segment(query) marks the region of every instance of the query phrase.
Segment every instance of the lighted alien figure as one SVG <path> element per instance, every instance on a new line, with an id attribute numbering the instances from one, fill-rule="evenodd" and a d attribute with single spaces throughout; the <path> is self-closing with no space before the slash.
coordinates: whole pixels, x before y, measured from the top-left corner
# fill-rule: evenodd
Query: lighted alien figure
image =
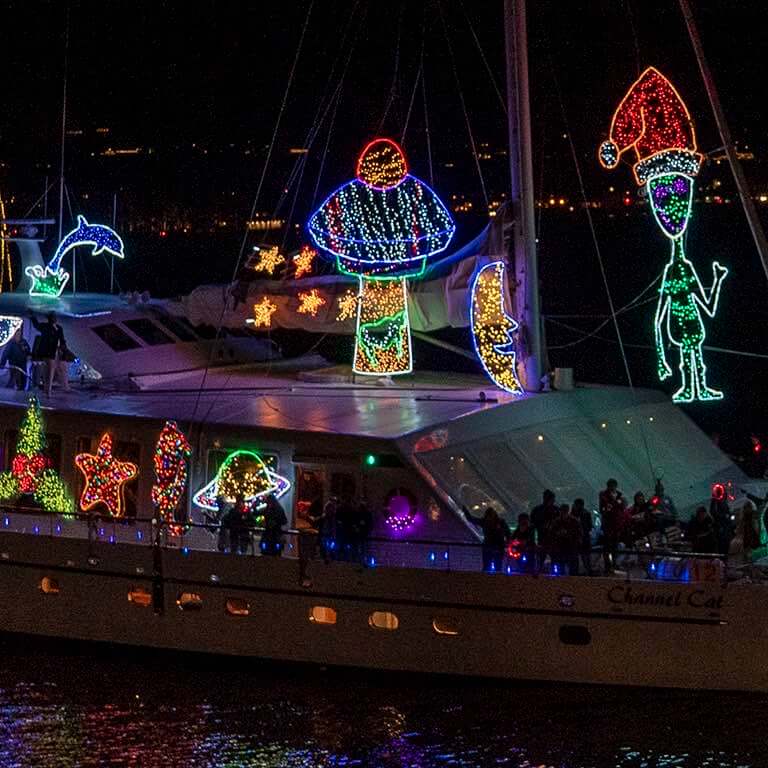
<path id="1" fill-rule="evenodd" d="M 705 331 L 702 311 L 712 319 L 716 312 L 722 283 L 729 271 L 716 261 L 712 263 L 713 283 L 708 293 L 703 287 L 692 263 L 686 258 L 683 240 L 690 214 L 694 183 L 692 178 L 683 174 L 671 173 L 649 179 L 647 183 L 648 197 L 658 225 L 671 240 L 672 249 L 671 258 L 664 270 L 654 324 L 659 379 L 665 380 L 673 374 L 667 360 L 664 343 L 664 334 L 679 349 L 682 384 L 672 397 L 675 402 L 690 402 L 695 399 L 704 401 L 722 399 L 722 392 L 707 386 L 705 365 L 702 354 Z"/>
<path id="2" fill-rule="evenodd" d="M 671 242 L 671 257 L 664 270 L 654 322 L 654 332 L 659 377 L 662 381 L 673 375 L 665 352 L 665 338 L 679 349 L 682 384 L 672 397 L 675 402 L 722 400 L 723 393 L 708 386 L 702 352 L 705 333 L 703 313 L 710 318 L 715 317 L 722 283 L 729 271 L 717 262 L 712 263 L 713 283 L 708 291 L 704 289 L 693 265 L 686 257 L 683 240 L 690 216 L 695 177 L 699 170 L 702 157 L 697 151 L 693 122 L 681 97 L 666 77 L 653 67 L 648 67 L 630 87 L 613 116 L 609 137 L 599 148 L 599 160 L 608 169 L 616 168 L 624 153 L 634 153 L 633 172 L 638 185 L 645 185 L 650 206 L 658 225 Z"/>

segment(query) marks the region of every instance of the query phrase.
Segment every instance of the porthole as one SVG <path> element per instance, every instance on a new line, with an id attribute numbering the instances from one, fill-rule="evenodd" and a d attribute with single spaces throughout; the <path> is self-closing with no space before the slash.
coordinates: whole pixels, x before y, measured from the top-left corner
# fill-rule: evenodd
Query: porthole
<path id="1" fill-rule="evenodd" d="M 337 623 L 337 611 L 331 607 L 325 606 L 314 606 L 310 609 L 309 616 L 310 622 L 321 624 L 332 625 Z"/>
<path id="2" fill-rule="evenodd" d="M 396 614 L 386 611 L 376 611 L 371 613 L 368 620 L 369 626 L 376 629 L 390 631 L 397 630 L 399 626 L 399 620 Z"/>
<path id="3" fill-rule="evenodd" d="M 203 602 L 202 598 L 199 594 L 191 592 L 181 592 L 177 598 L 177 605 L 181 610 L 190 611 L 198 611 L 202 609 Z"/>
<path id="4" fill-rule="evenodd" d="M 128 591 L 127 596 L 128 602 L 143 607 L 149 607 L 152 603 L 152 596 L 150 591 L 142 587 L 133 587 Z"/>
<path id="5" fill-rule="evenodd" d="M 433 629 L 438 635 L 453 636 L 457 636 L 459 633 L 458 627 L 456 623 L 450 620 L 441 618 L 435 618 L 432 623 Z"/>
<path id="6" fill-rule="evenodd" d="M 40 588 L 43 593 L 48 594 L 59 594 L 60 590 L 60 586 L 58 580 L 46 576 L 41 579 L 40 584 Z"/>
<path id="7" fill-rule="evenodd" d="M 237 598 L 230 598 L 226 600 L 225 608 L 228 615 L 238 617 L 245 617 L 250 615 L 250 604 L 245 600 Z"/>

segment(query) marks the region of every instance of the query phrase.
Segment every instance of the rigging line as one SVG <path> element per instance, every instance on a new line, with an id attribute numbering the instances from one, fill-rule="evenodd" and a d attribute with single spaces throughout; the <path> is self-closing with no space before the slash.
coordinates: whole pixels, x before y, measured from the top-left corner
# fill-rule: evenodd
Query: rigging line
<path id="1" fill-rule="evenodd" d="M 635 59 L 637 74 L 638 78 L 642 72 L 639 40 L 634 22 L 634 15 L 632 11 L 632 0 L 625 0 L 625 5 L 634 44 Z"/>
<path id="2" fill-rule="evenodd" d="M 44 191 L 31 206 L 29 206 L 22 218 L 28 218 L 36 207 L 40 205 L 45 198 L 48 192 L 52 189 L 54 185 L 58 183 L 58 178 L 54 178 L 48 185 Z"/>
<path id="3" fill-rule="evenodd" d="M 293 82 L 314 5 L 314 0 L 310 0 L 309 4 L 284 93 L 263 167 L 256 191 L 248 221 L 252 220 L 255 215 L 269 164 L 274 148 L 277 136 Z M 224 318 L 227 308 L 227 301 L 225 297 L 214 342 L 211 346 L 203 377 L 198 392 L 198 396 L 190 422 L 194 423 L 202 393 L 218 342 L 220 338 Z M 247 243 L 249 231 L 246 225 L 233 273 L 231 282 L 234 282 L 241 264 Z"/>
<path id="4" fill-rule="evenodd" d="M 496 79 L 485 54 L 465 6 L 463 0 L 458 0 L 461 7 L 474 41 L 477 47 L 484 65 L 488 74 L 489 79 L 497 96 L 504 115 L 507 115 L 507 104 L 496 81 Z"/>
<path id="5" fill-rule="evenodd" d="M 402 27 L 402 23 L 404 8 L 404 0 L 401 0 L 399 7 L 396 42 L 394 62 L 394 69 L 392 82 L 385 108 L 377 129 L 377 135 L 381 135 L 387 116 L 395 97 L 397 90 L 397 84 L 399 69 Z"/>
<path id="6" fill-rule="evenodd" d="M 431 141 L 429 125 L 427 97 L 426 86 L 426 69 L 423 65 L 421 82 L 422 86 L 423 108 L 424 115 L 425 133 L 429 173 L 430 185 L 433 189 L 435 185 L 434 179 L 433 164 L 431 146 Z"/>
<path id="7" fill-rule="evenodd" d="M 400 145 L 405 147 L 405 139 L 417 90 L 422 75 L 423 67 L 423 50 L 422 48 L 421 62 L 417 72 L 412 91 L 402 133 L 400 139 Z"/>
<path id="8" fill-rule="evenodd" d="M 453 72 L 456 81 L 457 89 L 470 140 L 471 147 L 480 182 L 483 197 L 486 209 L 488 209 L 488 198 L 474 138 L 459 77 L 452 46 L 441 0 L 437 0 L 439 10 Z"/>
<path id="9" fill-rule="evenodd" d="M 297 179 L 292 203 L 286 220 L 283 239 L 282 238 L 281 251 L 285 251 L 287 241 L 293 221 L 296 205 L 298 199 L 302 181 L 307 163 L 307 154 L 301 156 L 302 158 L 301 168 Z"/>

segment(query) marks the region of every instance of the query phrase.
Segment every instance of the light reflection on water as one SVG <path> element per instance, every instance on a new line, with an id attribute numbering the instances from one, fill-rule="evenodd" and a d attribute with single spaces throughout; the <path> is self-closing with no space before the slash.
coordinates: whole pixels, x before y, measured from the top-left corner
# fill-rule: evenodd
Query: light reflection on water
<path id="1" fill-rule="evenodd" d="M 0 649 L 0 768 L 65 768 L 107 766 L 150 768 L 333 768 L 356 766 L 427 768 L 451 766 L 504 766 L 512 768 L 754 768 L 768 765 L 768 747 L 764 747 L 763 718 L 768 696 L 522 685 L 274 667 L 250 662 L 117 651 L 97 652 L 81 648 L 58 653 L 50 648 L 24 648 L 17 641 Z"/>

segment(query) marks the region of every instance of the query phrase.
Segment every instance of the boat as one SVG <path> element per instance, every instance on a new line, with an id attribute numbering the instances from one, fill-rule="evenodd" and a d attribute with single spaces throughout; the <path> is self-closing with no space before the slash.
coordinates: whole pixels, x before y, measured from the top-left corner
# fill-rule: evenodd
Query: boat
<path id="1" fill-rule="evenodd" d="M 206 288 L 181 301 L 95 294 L 31 296 L 25 288 L 0 295 L 0 315 L 31 338 L 29 314 L 55 311 L 74 358 L 67 370 L 69 386 L 45 393 L 0 389 L 4 468 L 11 472 L 17 456 L 36 482 L 42 476 L 19 447 L 21 432 L 45 435 L 44 471 L 54 472 L 79 505 L 46 510 L 33 484 L 0 510 L 0 625 L 5 633 L 333 666 L 572 683 L 754 691 L 768 691 L 768 672 L 762 660 L 768 639 L 768 585 L 758 582 L 759 566 L 725 577 L 716 556 L 699 556 L 657 539 L 622 555 L 622 571 L 608 576 L 573 576 L 529 568 L 510 556 L 496 572 L 482 572 L 479 536 L 464 514 L 494 507 L 513 518 L 536 504 L 544 487 L 563 497 L 596 499 L 605 478 L 614 477 L 629 490 L 661 477 L 681 516 L 690 512 L 717 487 L 731 493 L 734 509 L 750 494 L 765 497 L 765 484 L 752 481 L 665 394 L 648 389 L 578 384 L 564 377 L 556 391 L 538 391 L 539 361 L 527 359 L 527 392 L 504 391 L 482 376 L 418 371 L 406 377 L 359 376 L 348 366 L 330 366 L 316 354 L 287 360 L 269 339 L 242 324 L 212 328 L 201 308 L 218 296 L 212 315 L 229 305 L 228 287 Z M 219 535 L 216 485 L 236 460 L 249 463 L 255 505 L 266 495 L 278 496 L 289 518 L 280 557 L 270 556 L 254 535 L 244 556 L 223 551 Z M 363 496 L 376 511 L 374 529 L 363 552 L 326 558 L 312 557 L 314 544 L 302 514 L 320 489 L 341 496 Z M 170 516 L 163 517 L 157 497 L 159 437 L 167 429 L 179 452 L 170 487 L 176 495 Z"/>

